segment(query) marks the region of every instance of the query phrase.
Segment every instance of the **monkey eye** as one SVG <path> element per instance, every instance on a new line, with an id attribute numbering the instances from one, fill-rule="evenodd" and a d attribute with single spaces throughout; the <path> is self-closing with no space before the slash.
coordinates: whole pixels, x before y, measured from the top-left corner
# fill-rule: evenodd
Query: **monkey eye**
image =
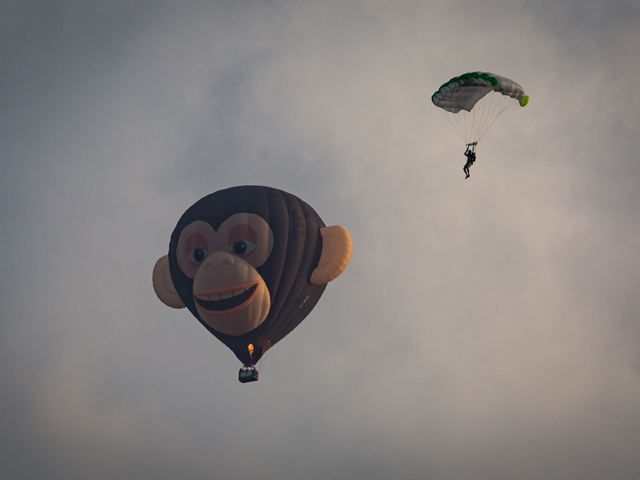
<path id="1" fill-rule="evenodd" d="M 229 247 L 230 251 L 235 254 L 239 256 L 244 256 L 249 254 L 256 248 L 255 244 L 247 240 L 239 240 L 232 243 Z"/>
<path id="2" fill-rule="evenodd" d="M 194 248 L 194 249 L 190 251 L 187 257 L 187 261 L 191 263 L 192 264 L 198 264 L 202 262 L 205 258 L 207 255 L 207 251 L 202 248 Z"/>

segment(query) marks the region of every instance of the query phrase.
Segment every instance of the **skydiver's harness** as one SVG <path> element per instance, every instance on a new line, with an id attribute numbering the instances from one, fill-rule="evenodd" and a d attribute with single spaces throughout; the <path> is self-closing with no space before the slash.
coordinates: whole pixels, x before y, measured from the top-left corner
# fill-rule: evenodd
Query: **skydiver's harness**
<path id="1" fill-rule="evenodd" d="M 478 142 L 471 142 L 473 143 L 466 144 L 467 150 L 465 151 L 471 153 L 475 154 L 475 150 Z M 464 154 L 467 155 L 467 153 Z"/>
<path id="2" fill-rule="evenodd" d="M 464 166 L 470 165 L 469 166 L 474 163 L 476 158 L 475 151 L 478 142 L 474 142 L 472 143 L 466 144 L 467 150 L 466 148 L 465 154 L 467 157 L 467 165 Z"/>

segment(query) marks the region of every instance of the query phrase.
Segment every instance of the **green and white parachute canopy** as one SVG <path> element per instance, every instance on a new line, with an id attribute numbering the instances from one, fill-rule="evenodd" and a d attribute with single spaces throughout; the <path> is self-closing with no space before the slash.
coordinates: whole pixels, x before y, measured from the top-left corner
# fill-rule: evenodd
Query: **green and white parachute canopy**
<path id="1" fill-rule="evenodd" d="M 439 107 L 467 144 L 477 143 L 502 112 L 513 105 L 518 104 L 523 107 L 528 103 L 529 98 L 519 84 L 508 78 L 485 72 L 471 72 L 453 78 L 442 85 L 431 97 L 433 104 Z"/>

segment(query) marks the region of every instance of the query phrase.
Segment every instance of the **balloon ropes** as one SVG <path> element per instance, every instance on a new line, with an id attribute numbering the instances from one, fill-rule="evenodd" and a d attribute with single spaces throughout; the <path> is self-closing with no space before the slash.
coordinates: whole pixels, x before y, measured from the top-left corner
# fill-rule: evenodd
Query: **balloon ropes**
<path id="1" fill-rule="evenodd" d="M 441 111 L 457 131 L 468 147 L 473 149 L 502 112 L 518 103 L 522 107 L 527 105 L 529 98 L 519 84 L 505 77 L 485 72 L 471 72 L 453 78 L 443 84 L 432 96 L 432 101 Z"/>

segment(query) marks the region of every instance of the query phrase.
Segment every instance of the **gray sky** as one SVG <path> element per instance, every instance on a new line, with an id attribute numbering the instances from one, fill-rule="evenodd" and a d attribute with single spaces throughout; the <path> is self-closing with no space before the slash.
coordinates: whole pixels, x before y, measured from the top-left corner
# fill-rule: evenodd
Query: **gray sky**
<path id="1" fill-rule="evenodd" d="M 244 479 L 248 478 L 317 479 L 640 479 L 640 254 L 638 134 L 640 130 L 640 8 L 636 0 L 532 1 L 218 1 L 0 2 L 0 452 L 1 479 Z M 223 187 L 259 183 L 292 192 L 311 204 L 327 224 L 345 225 L 353 237 L 354 253 L 346 273 L 330 284 L 311 316 L 265 356 L 259 383 L 243 385 L 237 382 L 238 360 L 187 312 L 169 309 L 158 301 L 150 284 L 153 265 L 167 250 L 170 235 L 181 214 L 199 198 Z M 518 81 L 532 98 L 528 106 L 506 111 L 482 140 L 470 180 L 463 178 L 464 144 L 429 99 L 441 82 L 473 69 L 494 72 Z"/>

